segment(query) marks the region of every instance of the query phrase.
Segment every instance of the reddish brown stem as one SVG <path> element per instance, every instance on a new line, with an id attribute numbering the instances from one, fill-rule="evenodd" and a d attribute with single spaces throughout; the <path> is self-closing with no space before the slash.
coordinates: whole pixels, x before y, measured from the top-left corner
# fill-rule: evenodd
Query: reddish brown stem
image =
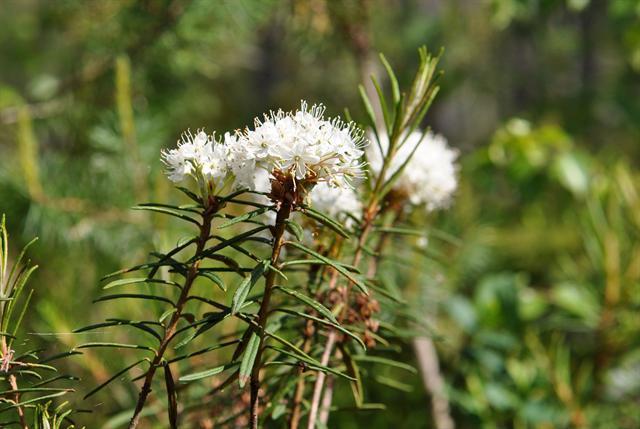
<path id="1" fill-rule="evenodd" d="M 302 370 L 298 374 L 300 378 L 297 383 L 293 403 L 292 412 L 289 424 L 289 429 L 297 429 L 302 415 L 302 402 L 304 397 L 305 379 L 302 375 Z M 311 347 L 311 340 L 314 323 L 312 320 L 307 320 L 304 332 L 305 339 L 303 345 L 303 352 L 308 353 Z M 338 238 L 329 253 L 333 253 L 336 257 L 340 253 L 343 241 L 339 238 Z M 338 272 L 333 269 L 329 282 L 329 291 L 335 288 L 338 278 Z M 316 298 L 318 301 L 321 297 L 321 292 L 319 289 L 316 293 Z"/>
<path id="2" fill-rule="evenodd" d="M 262 364 L 262 356 L 264 348 L 265 329 L 269 313 L 269 308 L 275 280 L 276 270 L 270 269 L 266 275 L 265 285 L 265 289 L 262 302 L 258 313 L 257 322 L 260 329 L 260 342 L 252 370 L 250 384 L 251 393 L 250 414 L 250 427 L 254 429 L 258 429 L 258 413 L 260 381 L 260 371 Z M 277 213 L 273 236 L 274 240 L 270 262 L 272 267 L 279 270 L 279 258 L 284 241 L 283 237 L 285 232 L 286 222 L 290 215 L 292 210 L 291 202 L 284 201 Z"/>
<path id="3" fill-rule="evenodd" d="M 377 203 L 374 198 L 369 207 L 365 212 L 363 227 L 353 259 L 353 265 L 357 267 L 362 258 L 364 248 L 369 234 L 373 225 L 373 221 L 377 213 Z M 315 383 L 307 427 L 311 429 L 315 428 L 326 375 L 325 373 L 319 372 Z M 327 343 L 321 359 L 321 364 L 326 367 L 333 352 L 333 348 L 337 339 L 337 332 L 331 328 L 327 338 Z M 344 307 L 339 318 L 339 322 L 343 319 L 348 308 L 347 301 L 351 291 L 352 286 L 350 282 L 345 289 L 343 297 Z"/>
<path id="4" fill-rule="evenodd" d="M 140 415 L 145 405 L 147 399 L 151 391 L 151 386 L 156 370 L 161 367 L 165 352 L 177 329 L 183 310 L 188 299 L 190 290 L 198 274 L 198 270 L 200 263 L 199 258 L 190 265 L 181 293 L 175 306 L 176 310 L 173 314 L 164 332 L 163 338 L 157 350 L 145 377 L 134 412 L 129 424 L 129 429 L 135 429 L 139 423 Z M 209 206 L 203 214 L 203 222 L 200 228 L 200 232 L 197 243 L 196 256 L 201 254 L 205 247 L 211 232 L 211 224 L 215 211 L 213 206 Z"/>
<path id="5" fill-rule="evenodd" d="M 13 395 L 13 399 L 16 404 L 20 404 L 20 395 L 21 394 L 17 393 L 18 389 L 17 378 L 12 374 L 8 376 L 8 380 L 11 390 L 15 391 L 17 392 Z M 6 337 L 3 336 L 1 340 L 2 355 L 4 359 L 11 360 L 12 352 L 6 342 Z M 21 427 L 24 429 L 28 429 L 24 412 L 23 408 L 21 406 L 17 406 L 16 409 Z M 6 370 L 9 371 L 10 367 Z"/>
<path id="6" fill-rule="evenodd" d="M 29 429 L 27 425 L 23 408 L 20 406 L 16 407 L 19 420 L 20 424 L 23 429 Z M 18 389 L 17 380 L 14 375 L 9 375 L 9 383 L 12 390 L 17 391 Z M 15 393 L 14 400 L 16 404 L 20 403 L 20 397 L 19 393 Z"/>

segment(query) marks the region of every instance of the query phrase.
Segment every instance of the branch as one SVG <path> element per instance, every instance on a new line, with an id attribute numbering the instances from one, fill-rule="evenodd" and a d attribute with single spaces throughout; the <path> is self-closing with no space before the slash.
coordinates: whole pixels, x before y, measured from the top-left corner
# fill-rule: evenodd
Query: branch
<path id="1" fill-rule="evenodd" d="M 178 300 L 175 306 L 176 310 L 173 314 L 169 323 L 165 329 L 163 339 L 149 368 L 145 377 L 133 415 L 129 424 L 129 429 L 135 429 L 139 422 L 140 414 L 144 407 L 149 394 L 151 391 L 151 386 L 156 370 L 161 366 L 165 352 L 175 333 L 184 308 L 188 300 L 190 290 L 198 274 L 198 268 L 200 263 L 200 259 L 196 259 L 190 266 L 185 282 Z M 211 224 L 215 211 L 215 204 L 205 209 L 203 215 L 203 222 L 201 226 L 197 244 L 196 255 L 201 254 L 205 248 L 207 240 L 211 233 Z"/>
<path id="2" fill-rule="evenodd" d="M 450 415 L 449 404 L 444 388 L 444 382 L 440 371 L 437 353 L 432 340 L 427 337 L 418 337 L 413 339 L 413 345 L 422 376 L 424 386 L 431 396 L 432 400 L 431 402 L 434 422 L 437 429 L 455 429 L 454 422 Z"/>

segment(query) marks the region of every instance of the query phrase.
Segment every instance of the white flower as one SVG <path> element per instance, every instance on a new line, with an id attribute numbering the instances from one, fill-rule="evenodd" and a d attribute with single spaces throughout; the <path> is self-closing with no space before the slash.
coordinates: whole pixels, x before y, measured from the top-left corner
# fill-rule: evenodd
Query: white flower
<path id="1" fill-rule="evenodd" d="M 182 135 L 177 148 L 162 152 L 162 158 L 168 169 L 168 178 L 174 182 L 180 182 L 184 180 L 186 176 L 192 174 L 197 166 L 196 160 L 201 159 L 207 151 L 206 147 L 210 142 L 209 136 L 202 131 L 197 132 L 195 137 L 189 130 Z"/>
<path id="2" fill-rule="evenodd" d="M 331 120 L 323 118 L 324 110 L 323 105 L 315 105 L 308 109 L 306 102 L 302 101 L 300 109 L 295 112 L 272 112 L 261 121 L 256 119 L 254 129 L 248 129 L 238 137 L 237 144 L 243 147 L 236 151 L 241 152 L 244 162 L 252 159 L 255 163 L 254 169 L 263 169 L 269 173 L 278 170 L 291 174 L 298 180 L 312 178 L 319 182 L 329 182 L 339 186 L 347 186 L 351 179 L 362 175 L 362 164 L 360 160 L 363 154 L 364 141 L 360 132 L 351 123 L 347 124 L 338 119 Z"/>
<path id="3" fill-rule="evenodd" d="M 387 172 L 387 178 L 391 177 L 405 162 L 417 145 L 418 147 L 394 186 L 406 191 L 412 204 L 418 205 L 424 204 L 429 211 L 448 207 L 453 194 L 457 187 L 457 166 L 455 162 L 458 156 L 458 152 L 448 147 L 446 139 L 441 135 L 428 132 L 423 136 L 422 132 L 416 131 L 409 135 L 405 142 L 396 153 Z M 367 152 L 368 159 L 371 170 L 376 173 L 380 171 L 382 164 L 382 157 L 378 145 L 371 145 Z M 380 133 L 380 143 L 384 151 L 388 150 L 389 143 L 385 133 Z"/>
<path id="4" fill-rule="evenodd" d="M 214 137 L 208 135 L 202 131 L 198 131 L 195 136 L 188 130 L 182 136 L 176 149 L 167 150 L 162 152 L 162 158 L 168 169 L 167 174 L 170 180 L 177 183 L 183 181 L 190 175 L 200 184 L 209 183 L 213 191 L 221 189 L 231 174 L 228 162 L 229 156 L 229 143 L 230 135 L 225 135 L 225 142 L 216 141 Z"/>
<path id="5" fill-rule="evenodd" d="M 363 176 L 361 160 L 365 141 L 360 131 L 351 123 L 345 123 L 338 119 L 324 119 L 324 106 L 318 104 L 308 108 L 306 102 L 302 101 L 300 109 L 295 112 L 272 112 L 264 117 L 264 121 L 256 120 L 253 130 L 248 128 L 243 132 L 226 133 L 221 142 L 199 130 L 195 136 L 189 132 L 184 133 L 177 148 L 162 152 L 162 158 L 168 168 L 168 178 L 177 183 L 191 175 L 202 188 L 206 184 L 210 192 L 218 193 L 230 182 L 237 189 L 244 188 L 260 192 L 270 191 L 270 179 L 274 172 L 289 174 L 298 181 L 310 180 L 314 183 L 328 183 L 334 186 L 348 187 L 352 179 Z"/>
<path id="6" fill-rule="evenodd" d="M 303 180 L 307 174 L 307 165 L 311 170 L 311 166 L 315 165 L 320 161 L 320 157 L 314 147 L 299 139 L 292 147 L 284 147 L 278 152 L 281 159 L 278 163 L 281 170 L 289 170 L 295 175 L 296 179 Z"/>
<path id="7" fill-rule="evenodd" d="M 347 227 L 350 226 L 352 219 L 346 215 L 350 215 L 359 218 L 362 212 L 362 204 L 353 188 L 347 187 L 335 187 L 325 183 L 318 183 L 309 194 L 311 206 L 317 210 L 325 213 L 332 217 L 344 222 Z"/>

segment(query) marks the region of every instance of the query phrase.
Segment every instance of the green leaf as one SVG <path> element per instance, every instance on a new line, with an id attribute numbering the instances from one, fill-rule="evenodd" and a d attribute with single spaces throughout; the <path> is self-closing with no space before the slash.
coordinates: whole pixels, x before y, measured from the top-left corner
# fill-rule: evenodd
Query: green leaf
<path id="1" fill-rule="evenodd" d="M 59 380 L 76 381 L 80 381 L 80 378 L 74 376 L 66 375 L 59 375 L 45 380 L 41 382 L 35 384 L 31 387 L 37 388 L 35 387 L 41 387 Z"/>
<path id="2" fill-rule="evenodd" d="M 380 198 L 384 197 L 392 188 L 396 181 L 400 177 L 408 163 L 410 162 L 418 148 L 422 143 L 424 139 L 428 132 L 425 131 L 419 141 L 415 145 L 404 161 L 391 176 L 384 184 L 380 190 Z"/>
<path id="3" fill-rule="evenodd" d="M 21 251 L 18 257 L 13 264 L 12 268 L 7 279 L 6 284 L 11 284 L 15 270 L 20 266 L 29 247 L 30 247 L 39 239 L 36 237 L 26 244 Z"/>
<path id="4" fill-rule="evenodd" d="M 236 235 L 228 240 L 224 240 L 212 247 L 205 250 L 201 255 L 197 255 L 190 259 L 189 264 L 196 260 L 205 258 L 209 257 L 220 250 L 232 245 L 243 241 L 266 229 L 270 227 L 265 225 L 266 226 L 261 226 L 248 231 L 241 234 Z"/>
<path id="5" fill-rule="evenodd" d="M 301 250 L 306 253 L 324 262 L 329 265 L 341 274 L 352 282 L 364 293 L 368 295 L 368 291 L 366 285 L 358 278 L 351 273 L 340 264 L 299 243 L 287 241 L 286 244 L 290 245 Z"/>
<path id="6" fill-rule="evenodd" d="M 146 323 L 137 321 L 132 321 L 124 319 L 113 319 L 105 322 L 95 324 L 80 328 L 73 331 L 75 333 L 80 333 L 106 327 L 121 326 L 131 326 L 138 329 L 150 334 L 160 341 L 162 340 L 161 336 L 155 331 L 146 324 L 150 323 Z"/>
<path id="7" fill-rule="evenodd" d="M 368 120 L 368 124 L 373 131 L 377 133 L 377 125 L 376 116 L 372 105 L 366 93 L 366 91 L 363 85 L 359 85 L 358 88 L 360 97 L 365 110 L 366 116 Z"/>
<path id="8" fill-rule="evenodd" d="M 374 378 L 376 382 L 394 389 L 408 393 L 413 391 L 413 387 L 408 384 L 400 382 L 394 378 L 382 376 L 377 374 Z"/>
<path id="9" fill-rule="evenodd" d="M 198 270 L 198 276 L 201 276 L 206 278 L 210 280 L 218 286 L 223 292 L 227 292 L 227 290 L 226 286 L 220 276 L 210 271 Z"/>
<path id="10" fill-rule="evenodd" d="M 296 222 L 292 220 L 287 220 L 285 221 L 286 229 L 295 236 L 298 241 L 302 241 L 304 237 L 304 231 L 302 227 Z"/>
<path id="11" fill-rule="evenodd" d="M 299 292 L 282 286 L 276 286 L 276 288 L 293 297 L 307 305 L 312 308 L 332 322 L 336 324 L 339 324 L 337 320 L 331 311 L 319 302 L 314 299 L 303 294 Z"/>
<path id="12" fill-rule="evenodd" d="M 338 222 L 332 219 L 325 214 L 303 204 L 302 209 L 302 213 L 311 218 L 326 226 L 343 237 L 349 239 L 350 237 L 347 232 L 342 225 Z"/>
<path id="13" fill-rule="evenodd" d="M 279 311 L 285 313 L 294 315 L 308 319 L 325 325 L 330 326 L 347 335 L 356 341 L 366 351 L 366 346 L 362 340 L 359 336 L 351 332 L 342 326 L 336 323 L 331 322 L 331 321 L 319 318 L 309 314 L 293 310 L 282 308 L 278 309 L 275 309 L 275 311 Z"/>
<path id="14" fill-rule="evenodd" d="M 242 268 L 235 259 L 225 255 L 215 254 L 211 254 L 206 256 L 207 258 L 221 262 L 233 271 L 238 272 L 242 272 Z M 205 271 L 215 271 L 212 269 L 208 269 Z"/>
<path id="15" fill-rule="evenodd" d="M 273 346 L 267 346 L 270 348 L 288 356 L 306 364 L 310 368 L 318 371 L 327 372 L 339 376 L 348 380 L 354 381 L 355 379 L 341 372 L 327 366 L 323 365 L 318 361 L 312 358 L 308 358 L 304 356 L 290 352 L 286 350 L 279 347 Z"/>
<path id="16" fill-rule="evenodd" d="M 375 281 L 368 279 L 366 282 L 367 286 L 383 296 L 397 303 L 406 304 L 406 300 L 405 300 L 400 296 L 388 290 L 384 287 L 380 285 Z"/>
<path id="17" fill-rule="evenodd" d="M 148 361 L 148 359 L 142 359 L 130 365 L 119 371 L 107 380 L 86 394 L 83 399 L 86 399 L 90 397 L 127 372 L 131 369 L 143 362 Z"/>
<path id="18" fill-rule="evenodd" d="M 423 237 L 427 234 L 423 231 L 409 228 L 393 227 L 388 227 L 378 227 L 374 229 L 378 232 L 392 234 L 405 235 L 409 235 Z"/>
<path id="19" fill-rule="evenodd" d="M 244 352 L 242 360 L 240 365 L 239 378 L 239 384 L 240 388 L 244 388 L 244 386 L 249 379 L 252 371 L 256 356 L 260 347 L 261 341 L 260 337 L 255 331 L 252 332 Z"/>
<path id="20" fill-rule="evenodd" d="M 8 395 L 24 393 L 46 392 L 50 392 L 71 391 L 70 389 L 62 388 L 56 388 L 36 387 L 31 388 L 21 388 L 14 390 L 10 390 L 0 391 L 0 396 L 5 397 Z"/>
<path id="21" fill-rule="evenodd" d="M 6 228 L 6 217 L 3 213 L 0 223 L 0 279 L 4 279 L 7 271 L 8 251 L 8 238 Z"/>
<path id="22" fill-rule="evenodd" d="M 220 366 L 210 369 L 186 375 L 179 378 L 179 381 L 183 383 L 198 380 L 216 375 L 230 368 L 235 367 L 239 364 L 237 363 L 228 364 Z"/>
<path id="23" fill-rule="evenodd" d="M 139 205 L 131 208 L 134 210 L 142 210 L 155 212 L 169 215 L 187 221 L 196 225 L 200 227 L 200 223 L 195 219 L 191 218 L 191 217 L 176 211 L 167 208 L 155 206 L 144 206 Z"/>
<path id="24" fill-rule="evenodd" d="M 143 283 L 150 283 L 163 284 L 177 287 L 180 288 L 182 286 L 175 282 L 168 281 L 157 279 L 153 279 L 146 277 L 142 277 L 138 278 L 126 278 L 112 281 L 107 284 L 103 286 L 103 290 L 109 289 L 114 287 L 132 284 Z"/>
<path id="25" fill-rule="evenodd" d="M 265 329 L 265 333 L 268 337 L 272 338 L 277 341 L 289 348 L 299 355 L 304 357 L 308 359 L 312 359 L 313 358 L 298 347 L 289 341 L 275 333 L 276 329 L 272 331 L 268 329 Z"/>
<path id="26" fill-rule="evenodd" d="M 270 264 L 270 260 L 264 260 L 254 268 L 250 276 L 244 279 L 238 287 L 232 299 L 232 314 L 236 314 L 244 303 L 251 289 L 262 276 L 267 268 Z"/>
<path id="27" fill-rule="evenodd" d="M 10 340 L 9 345 L 10 347 L 13 342 L 16 334 L 29 306 L 33 293 L 33 290 L 30 290 L 29 294 L 28 294 L 23 306 L 22 310 L 16 321 L 15 321 L 12 333 L 13 338 Z M 15 301 L 11 301 L 9 305 L 15 304 Z"/>
<path id="28" fill-rule="evenodd" d="M 412 366 L 404 363 L 381 357 L 377 356 L 363 355 L 352 355 L 353 360 L 360 362 L 364 362 L 375 363 L 405 370 L 414 374 L 417 374 L 418 371 Z"/>
<path id="29" fill-rule="evenodd" d="M 89 342 L 91 343 L 86 343 L 76 346 L 76 349 L 91 348 L 99 348 L 104 347 L 113 348 L 136 349 L 145 350 L 155 352 L 153 348 L 141 345 L 133 344 L 118 343 L 106 342 Z"/>
<path id="30" fill-rule="evenodd" d="M 383 91 L 377 79 L 372 74 L 371 80 L 376 90 L 383 115 L 384 122 L 388 133 L 391 134 L 392 132 L 391 128 L 393 124 L 393 120 L 389 115 L 388 105 Z"/>
<path id="31" fill-rule="evenodd" d="M 166 254 L 152 253 L 159 258 L 159 262 L 155 263 L 150 267 L 151 269 L 147 277 L 150 278 L 156 277 L 155 276 L 160 267 L 167 265 L 176 268 L 177 261 L 173 260 L 173 256 L 177 254 L 191 245 L 198 242 L 198 238 L 192 238 L 186 242 L 176 247 L 170 251 Z M 179 269 L 178 272 L 182 272 Z"/>
<path id="32" fill-rule="evenodd" d="M 272 265 L 269 264 L 268 269 L 268 270 L 273 271 L 280 276 L 283 280 L 288 281 L 288 277 L 284 274 L 284 272 L 277 268 Z"/>
<path id="33" fill-rule="evenodd" d="M 380 59 L 384 66 L 388 74 L 390 83 L 391 83 L 393 100 L 394 104 L 397 104 L 400 100 L 400 93 L 398 81 L 393 70 L 391 66 L 384 55 L 380 52 Z"/>
<path id="34" fill-rule="evenodd" d="M 351 355 L 347 349 L 341 345 L 340 349 L 342 353 L 343 362 L 344 362 L 347 369 L 347 373 L 356 379 L 350 383 L 355 402 L 358 407 L 362 406 L 364 400 L 363 395 L 364 389 L 363 391 L 362 381 L 359 369 L 357 363 L 353 360 Z"/>
<path id="35" fill-rule="evenodd" d="M 183 211 L 200 215 L 202 207 L 201 205 L 192 205 L 194 204 L 177 206 L 175 205 L 156 203 L 145 203 L 141 204 L 135 205 L 141 209 L 154 208 L 154 207 L 162 209 L 172 210 Z"/>
<path id="36" fill-rule="evenodd" d="M 37 265 L 26 269 L 26 268 L 20 271 L 15 280 L 15 282 L 11 292 L 11 298 L 2 316 L 2 326 L 6 326 L 13 315 L 13 311 L 22 292 L 26 283 L 32 274 L 38 267 Z M 18 319 L 21 320 L 27 307 L 28 303 L 33 292 L 33 289 L 29 294 L 23 307 L 22 314 Z M 14 336 L 20 323 L 19 322 L 14 325 L 13 334 Z M 6 329 L 9 330 L 8 326 Z"/>
<path id="37" fill-rule="evenodd" d="M 165 261 L 161 260 L 157 262 L 150 262 L 119 270 L 106 275 L 101 278 L 102 281 L 125 274 L 151 268 L 156 269 L 156 271 L 159 267 L 166 266 L 171 266 L 173 263 L 168 264 L 164 263 Z M 153 277 L 150 274 L 149 278 Z"/>
<path id="38" fill-rule="evenodd" d="M 63 391 L 50 394 L 20 402 L 21 403 L 13 404 L 12 407 L 23 407 L 27 405 L 39 402 L 43 402 L 46 399 L 48 399 L 61 396 L 67 394 L 65 393 L 73 392 L 73 389 L 68 389 Z"/>
<path id="39" fill-rule="evenodd" d="M 126 298 L 135 299 L 152 300 L 165 302 L 173 306 L 175 304 L 171 300 L 163 297 L 153 295 L 141 294 L 115 294 L 113 295 L 107 295 L 94 300 L 94 302 L 99 302 L 112 300 L 117 299 Z"/>
<path id="40" fill-rule="evenodd" d="M 184 187 L 178 186 L 175 187 L 182 192 L 188 197 L 198 204 L 202 204 L 202 199 L 197 195 L 188 189 Z"/>
<path id="41" fill-rule="evenodd" d="M 282 267 L 286 267 L 300 265 L 330 265 L 325 262 L 321 260 L 317 259 L 300 259 L 296 260 L 290 260 L 282 263 Z M 358 269 L 352 265 L 346 264 L 337 261 L 333 261 L 337 264 L 352 272 L 357 273 L 361 273 Z"/>
<path id="42" fill-rule="evenodd" d="M 219 226 L 218 229 L 223 229 L 238 223 L 251 219 L 264 213 L 269 210 L 269 207 L 262 207 L 235 217 Z"/>
<path id="43" fill-rule="evenodd" d="M 188 335 L 178 344 L 173 348 L 178 349 L 183 347 L 189 343 L 195 338 L 207 331 L 225 319 L 229 314 L 228 310 L 216 313 L 209 313 L 209 316 L 207 318 L 194 323 L 192 326 L 203 325 L 194 330 Z M 183 331 L 182 328 L 179 332 Z"/>
<path id="44" fill-rule="evenodd" d="M 168 359 L 168 363 L 172 363 L 176 362 L 196 356 L 212 351 L 216 350 L 232 345 L 236 344 L 240 342 L 240 340 L 233 340 L 213 346 L 208 347 L 192 352 L 178 356 L 177 356 L 169 360 Z"/>
<path id="45" fill-rule="evenodd" d="M 159 323 L 162 323 L 164 320 L 177 311 L 178 310 L 174 307 L 167 310 L 161 315 L 159 319 L 158 318 Z"/>

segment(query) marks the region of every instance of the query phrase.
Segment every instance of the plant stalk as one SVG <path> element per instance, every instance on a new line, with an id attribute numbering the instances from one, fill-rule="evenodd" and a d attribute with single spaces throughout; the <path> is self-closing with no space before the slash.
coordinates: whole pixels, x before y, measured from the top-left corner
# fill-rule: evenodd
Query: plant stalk
<path id="1" fill-rule="evenodd" d="M 142 412 L 151 389 L 152 382 L 156 371 L 162 364 L 165 352 L 175 333 L 189 295 L 190 290 L 197 276 L 200 260 L 198 259 L 191 264 L 178 300 L 175 306 L 176 310 L 173 314 L 164 332 L 164 336 L 147 372 L 139 396 L 134 412 L 128 427 L 130 429 L 134 429 L 138 426 L 141 412 Z M 199 255 L 205 248 L 206 244 L 211 232 L 211 225 L 215 209 L 215 204 L 207 207 L 202 215 L 203 221 L 197 243 L 196 255 Z"/>
<path id="2" fill-rule="evenodd" d="M 299 378 L 296 385 L 296 389 L 294 394 L 292 410 L 291 416 L 289 422 L 289 429 L 298 429 L 302 413 L 302 405 L 306 381 L 303 375 L 303 370 L 299 368 L 298 373 Z M 311 319 L 306 322 L 306 329 L 303 331 L 304 339 L 302 350 L 307 354 L 311 348 L 311 341 L 313 334 L 313 329 L 314 323 Z M 343 240 L 338 236 L 332 246 L 326 254 L 337 257 L 342 250 Z M 334 289 L 338 279 L 338 271 L 332 270 L 328 286 L 329 290 Z M 328 269 L 324 266 L 318 277 L 320 281 L 324 276 L 324 272 Z M 316 290 L 315 296 L 316 300 L 321 300 L 321 290 Z M 310 274 L 310 278 L 315 279 L 315 275 Z M 310 283 L 315 282 L 312 279 Z"/>
<path id="3" fill-rule="evenodd" d="M 258 429 L 258 413 L 260 381 L 260 372 L 264 348 L 266 324 L 268 320 L 270 302 L 275 281 L 276 270 L 270 269 L 266 276 L 265 285 L 265 289 L 261 305 L 259 310 L 257 323 L 260 328 L 259 336 L 260 340 L 251 374 L 250 383 L 251 394 L 250 411 L 250 427 L 253 429 Z M 284 241 L 283 239 L 286 225 L 286 221 L 290 216 L 292 209 L 292 203 L 286 199 L 282 203 L 277 213 L 273 236 L 274 241 L 272 251 L 270 263 L 272 268 L 281 269 L 278 262 Z"/>
<path id="4" fill-rule="evenodd" d="M 16 391 L 13 398 L 16 404 L 20 404 L 20 394 L 16 392 L 19 390 L 17 382 L 16 376 L 12 374 L 8 376 L 8 380 L 11 390 Z M 16 411 L 18 415 L 20 425 L 22 429 L 28 429 L 23 408 L 20 406 L 16 406 Z M 3 336 L 1 340 L 1 346 L 4 359 L 8 359 L 11 353 L 10 348 L 6 342 L 6 337 Z"/>
<path id="5" fill-rule="evenodd" d="M 370 199 L 364 212 L 362 229 L 354 255 L 352 265 L 357 267 L 361 262 L 363 255 L 363 250 L 373 227 L 373 223 L 376 218 L 383 210 L 379 201 L 380 196 L 378 195 L 383 185 L 390 162 L 395 152 L 392 152 L 387 155 L 373 189 Z M 315 427 L 326 377 L 325 374 L 319 374 L 315 382 L 308 423 L 308 429 L 314 429 Z M 321 364 L 326 366 L 333 352 L 333 348 L 335 344 L 337 336 L 337 332 L 333 329 L 331 329 L 328 336 L 325 352 L 322 357 Z M 348 299 L 352 289 L 352 285 L 349 281 L 343 296 L 344 307 L 338 319 L 341 323 L 348 309 Z M 390 138 L 395 143 L 399 137 L 399 133 Z M 328 397 L 329 407 L 332 397 L 332 392 L 330 392 Z M 328 419 L 328 411 L 323 413 L 325 419 Z M 396 145 L 390 145 L 391 149 Z"/>
<path id="6" fill-rule="evenodd" d="M 374 197 L 365 213 L 362 232 L 359 238 L 353 261 L 353 266 L 358 266 L 362 258 L 363 250 L 370 232 L 373 225 L 373 221 L 378 211 L 377 206 L 377 201 Z M 319 373 L 315 383 L 307 427 L 310 429 L 315 429 L 326 376 L 324 373 Z M 323 367 L 327 365 L 333 353 L 333 349 L 337 339 L 337 330 L 331 329 L 327 338 L 327 342 L 321 360 Z M 348 307 L 347 302 L 351 289 L 351 283 L 348 284 L 343 297 L 345 305 L 343 310 L 340 315 L 339 321 L 342 321 Z"/>

